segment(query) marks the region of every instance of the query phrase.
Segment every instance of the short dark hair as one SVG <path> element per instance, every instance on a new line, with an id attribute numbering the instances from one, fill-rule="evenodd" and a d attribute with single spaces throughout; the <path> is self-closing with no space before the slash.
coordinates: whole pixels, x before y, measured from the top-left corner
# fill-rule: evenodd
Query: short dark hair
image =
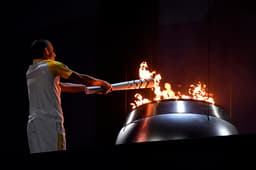
<path id="1" fill-rule="evenodd" d="M 40 38 L 42 39 L 35 40 L 31 43 L 30 48 L 30 56 L 33 58 L 41 58 L 43 57 L 43 53 L 44 49 L 48 47 L 51 43 L 49 40 L 44 39 Z"/>

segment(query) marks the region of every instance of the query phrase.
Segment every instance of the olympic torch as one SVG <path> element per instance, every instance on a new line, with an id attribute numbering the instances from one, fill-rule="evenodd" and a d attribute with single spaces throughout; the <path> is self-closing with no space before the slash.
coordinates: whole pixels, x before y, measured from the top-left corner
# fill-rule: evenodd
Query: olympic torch
<path id="1" fill-rule="evenodd" d="M 152 78 L 148 79 L 140 79 L 128 81 L 122 82 L 111 84 L 112 86 L 112 91 L 129 90 L 138 89 L 153 88 L 154 86 L 154 79 Z M 87 94 L 93 94 L 99 92 L 103 90 L 100 86 L 90 86 L 89 85 Z"/>

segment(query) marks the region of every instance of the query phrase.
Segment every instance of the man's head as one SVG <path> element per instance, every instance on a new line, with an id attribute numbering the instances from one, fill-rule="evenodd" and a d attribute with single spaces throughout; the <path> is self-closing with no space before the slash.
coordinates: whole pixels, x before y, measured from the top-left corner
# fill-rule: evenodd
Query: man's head
<path id="1" fill-rule="evenodd" d="M 54 51 L 54 49 L 51 42 L 49 40 L 43 39 L 38 39 L 40 40 L 35 40 L 31 45 L 30 49 L 31 55 L 33 58 L 42 59 L 48 59 L 55 60 L 56 55 Z"/>

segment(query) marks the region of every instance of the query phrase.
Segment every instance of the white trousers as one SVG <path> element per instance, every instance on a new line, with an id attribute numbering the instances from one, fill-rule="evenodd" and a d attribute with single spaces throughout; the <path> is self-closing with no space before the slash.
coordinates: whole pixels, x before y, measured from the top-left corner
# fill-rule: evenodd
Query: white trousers
<path id="1" fill-rule="evenodd" d="M 52 119 L 35 118 L 34 120 L 30 121 L 28 121 L 27 128 L 28 146 L 29 144 L 30 153 L 34 153 L 47 152 L 55 151 L 66 150 L 66 145 L 65 130 L 63 124 L 59 121 Z"/>

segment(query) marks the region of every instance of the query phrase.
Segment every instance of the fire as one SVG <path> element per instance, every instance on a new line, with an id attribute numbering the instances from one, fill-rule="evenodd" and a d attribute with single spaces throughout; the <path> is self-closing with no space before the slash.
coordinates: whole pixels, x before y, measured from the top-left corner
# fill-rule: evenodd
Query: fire
<path id="1" fill-rule="evenodd" d="M 140 79 L 146 79 L 153 78 L 156 72 L 154 71 L 150 72 L 148 69 L 148 67 L 147 62 L 143 61 L 140 65 L 139 74 Z"/>
<path id="2" fill-rule="evenodd" d="M 158 101 L 166 99 L 191 99 L 195 100 L 204 101 L 214 104 L 215 103 L 213 97 L 212 99 L 212 94 L 206 92 L 206 84 L 199 82 L 196 84 L 191 84 L 189 89 L 188 90 L 188 95 L 184 94 L 182 94 L 179 90 L 176 94 L 175 91 L 174 92 L 170 83 L 164 83 L 164 90 L 161 90 L 160 83 L 161 79 L 162 79 L 161 75 L 156 73 L 156 71 L 152 71 L 148 70 L 148 65 L 146 61 L 143 61 L 140 65 L 139 71 L 139 75 L 140 79 L 144 79 L 153 78 L 154 80 L 154 88 L 152 88 L 153 92 L 154 92 L 155 96 L 153 99 L 153 101 Z M 152 101 L 146 98 L 144 98 L 141 94 L 137 93 L 133 96 L 136 98 L 132 104 L 131 102 L 132 109 L 134 109 L 139 106 L 146 103 L 152 102 Z"/>
<path id="3" fill-rule="evenodd" d="M 145 98 L 143 98 L 141 94 L 137 93 L 133 96 L 137 99 L 134 101 L 136 103 L 131 103 L 132 107 L 132 109 L 135 109 L 136 107 L 141 105 L 144 104 L 151 102 L 149 99 Z"/>

